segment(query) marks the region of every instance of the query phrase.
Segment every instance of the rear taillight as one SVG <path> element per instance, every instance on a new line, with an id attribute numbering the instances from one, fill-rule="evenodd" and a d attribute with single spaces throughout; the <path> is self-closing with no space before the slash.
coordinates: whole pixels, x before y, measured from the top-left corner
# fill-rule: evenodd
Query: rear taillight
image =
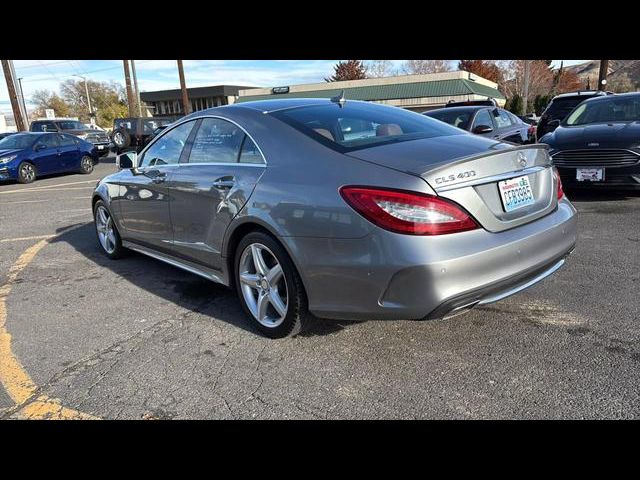
<path id="1" fill-rule="evenodd" d="M 478 225 L 462 208 L 450 201 L 435 196 L 411 192 L 374 188 L 345 186 L 340 189 L 340 193 L 347 203 L 369 221 L 380 227 L 393 232 L 414 235 L 436 235 L 460 232 L 476 229 Z"/>
<path id="2" fill-rule="evenodd" d="M 557 199 L 560 200 L 564 195 L 563 187 L 562 185 L 561 178 L 557 169 L 557 168 L 554 167 L 554 173 L 556 178 L 557 186 Z"/>

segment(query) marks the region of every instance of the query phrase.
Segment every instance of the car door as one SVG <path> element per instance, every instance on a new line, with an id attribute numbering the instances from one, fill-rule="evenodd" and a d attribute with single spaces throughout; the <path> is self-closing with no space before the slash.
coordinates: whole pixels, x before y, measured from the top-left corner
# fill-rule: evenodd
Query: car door
<path id="1" fill-rule="evenodd" d="M 173 171 L 168 183 L 171 200 L 171 216 L 174 238 L 174 250 L 177 255 L 191 261 L 199 263 L 215 270 L 222 271 L 222 260 L 220 254 L 225 233 L 230 222 L 245 205 L 265 167 L 265 161 L 258 147 L 239 125 L 222 118 L 205 117 L 201 120 L 190 146 L 187 161 Z"/>
<path id="2" fill-rule="evenodd" d="M 123 172 L 119 180 L 120 186 L 120 209 L 125 238 L 154 249 L 170 252 L 170 247 L 173 240 L 173 231 L 171 225 L 169 211 L 169 198 L 165 183 L 173 170 L 177 168 L 195 121 L 190 121 L 181 124 L 165 132 L 143 152 L 138 161 L 138 167 Z"/>
<path id="3" fill-rule="evenodd" d="M 63 170 L 63 164 L 59 149 L 59 145 L 57 135 L 56 133 L 46 133 L 41 135 L 34 145 L 34 156 L 33 161 L 38 175 L 46 175 L 56 173 Z"/>
<path id="4" fill-rule="evenodd" d="M 59 150 L 61 162 L 61 166 L 64 171 L 77 170 L 79 167 L 81 154 L 75 137 L 68 134 L 58 134 Z"/>

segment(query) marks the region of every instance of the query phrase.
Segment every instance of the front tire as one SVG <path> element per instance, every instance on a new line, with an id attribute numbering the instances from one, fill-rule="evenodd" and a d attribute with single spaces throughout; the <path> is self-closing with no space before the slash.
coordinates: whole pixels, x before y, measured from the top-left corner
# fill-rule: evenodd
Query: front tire
<path id="1" fill-rule="evenodd" d="M 32 163 L 28 162 L 21 162 L 18 168 L 18 182 L 23 184 L 27 184 L 33 182 L 36 178 L 36 171 L 35 167 Z"/>
<path id="2" fill-rule="evenodd" d="M 300 333 L 308 316 L 308 307 L 306 294 L 299 275 L 293 263 L 284 248 L 270 236 L 262 232 L 252 232 L 242 239 L 236 250 L 234 266 L 234 278 L 238 294 L 244 311 L 261 333 L 270 338 L 280 338 Z"/>
<path id="3" fill-rule="evenodd" d="M 127 252 L 122 245 L 122 241 L 110 211 L 102 200 L 98 200 L 94 206 L 94 224 L 98 241 L 102 251 L 105 255 L 111 259 L 117 259 L 122 257 Z"/>

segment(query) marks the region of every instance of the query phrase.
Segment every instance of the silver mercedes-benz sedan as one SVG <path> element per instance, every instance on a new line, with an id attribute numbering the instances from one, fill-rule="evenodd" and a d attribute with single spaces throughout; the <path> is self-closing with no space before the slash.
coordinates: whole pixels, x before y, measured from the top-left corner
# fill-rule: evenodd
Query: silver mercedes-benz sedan
<path id="1" fill-rule="evenodd" d="M 196 112 L 170 126 L 137 155 L 132 152 L 118 156 L 119 171 L 101 180 L 92 195 L 96 232 L 102 251 L 115 260 L 129 248 L 236 289 L 245 312 L 261 332 L 273 338 L 299 333 L 309 313 L 333 319 L 429 319 L 446 317 L 505 298 L 536 283 L 558 270 L 576 243 L 576 211 L 566 198 L 544 145 L 517 146 L 476 136 L 426 116 L 395 107 L 340 99 L 290 99 L 249 102 Z"/>

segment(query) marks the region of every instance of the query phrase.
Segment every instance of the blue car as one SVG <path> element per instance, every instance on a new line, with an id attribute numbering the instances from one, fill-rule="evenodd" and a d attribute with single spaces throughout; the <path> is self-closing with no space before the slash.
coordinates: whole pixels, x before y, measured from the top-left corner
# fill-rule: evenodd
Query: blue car
<path id="1" fill-rule="evenodd" d="M 40 176 L 68 172 L 79 172 L 85 174 L 91 173 L 98 160 L 98 155 L 94 145 L 79 138 L 68 134 L 54 133 L 41 133 L 24 132 L 11 135 L 0 140 L 0 180 L 16 180 L 21 183 L 30 183 Z"/>

